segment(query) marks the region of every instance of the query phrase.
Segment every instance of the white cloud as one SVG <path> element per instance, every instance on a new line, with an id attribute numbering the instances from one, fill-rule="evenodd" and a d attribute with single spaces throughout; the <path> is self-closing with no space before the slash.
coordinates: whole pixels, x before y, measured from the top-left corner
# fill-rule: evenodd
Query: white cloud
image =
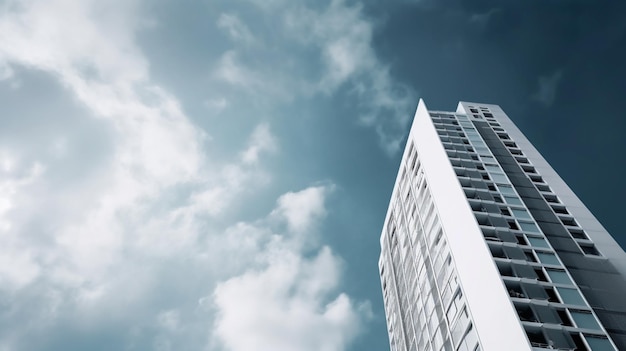
<path id="1" fill-rule="evenodd" d="M 63 156 L 78 145 L 68 145 L 62 136 L 52 142 L 50 150 L 22 159 L 17 151 L 0 152 L 0 202 L 0 295 L 10 301 L 11 311 L 0 316 L 1 322 L 13 324 L 12 329 L 0 331 L 0 349 L 28 349 L 51 334 L 70 346 L 74 339 L 61 337 L 68 329 L 81 334 L 82 340 L 98 340 L 106 333 L 108 342 L 145 348 L 167 349 L 202 348 L 213 321 L 212 309 L 188 307 L 215 288 L 216 278 L 222 281 L 214 296 L 220 314 L 215 331 L 225 346 L 235 345 L 231 339 L 233 309 L 223 292 L 241 283 L 254 289 L 274 276 L 279 286 L 295 288 L 294 294 L 279 290 L 268 291 L 264 300 L 255 301 L 253 295 L 243 296 L 251 306 L 256 302 L 267 302 L 262 311 L 284 318 L 270 329 L 255 331 L 255 335 L 277 345 L 288 345 L 300 349 L 340 350 L 354 338 L 365 315 L 347 296 L 337 292 L 341 262 L 328 248 L 310 247 L 306 250 L 320 250 L 314 258 L 306 258 L 297 231 L 312 231 L 325 212 L 323 198 L 329 187 L 316 187 L 281 197 L 275 211 L 256 222 L 222 223 L 236 203 L 246 200 L 271 179 L 261 163 L 263 155 L 278 151 L 278 144 L 268 124 L 259 124 L 234 160 L 218 162 L 211 159 L 209 136 L 190 121 L 175 96 L 151 81 L 149 63 L 135 42 L 138 31 L 144 22 L 136 2 L 113 2 L 55 0 L 11 3 L 0 10 L 0 61 L 55 78 L 84 109 L 82 118 L 97 118 L 112 129 L 113 147 L 102 165 L 82 164 L 83 168 L 94 167 L 88 178 L 69 185 L 48 175 L 48 169 L 68 158 Z M 233 82 L 249 78 L 236 67 L 236 55 L 223 59 L 232 66 L 224 77 Z M 290 339 L 277 333 L 291 319 L 290 328 L 301 340 Z M 312 327 L 316 335 L 329 334 L 323 341 L 304 338 Z M 258 325 L 259 314 L 250 313 L 248 325 Z M 291 275 L 275 277 L 284 269 L 291 269 Z M 56 119 L 54 114 L 36 117 Z M 287 223 L 287 231 L 276 223 Z"/>
<path id="2" fill-rule="evenodd" d="M 229 106 L 229 100 L 224 97 L 220 97 L 218 98 L 214 98 L 205 100 L 204 105 L 208 108 L 212 110 L 217 114 L 221 113 L 221 112 Z"/>
<path id="3" fill-rule="evenodd" d="M 0 285 L 9 291 L 16 291 L 26 286 L 32 282 L 42 273 L 34 251 L 27 244 L 21 241 L 15 230 L 15 225 L 12 219 L 13 215 L 20 203 L 20 193 L 30 186 L 42 176 L 44 169 L 40 163 L 36 162 L 31 165 L 24 165 L 9 150 L 0 150 L 0 204 L 0 239 L 3 243 L 0 250 Z"/>
<path id="4" fill-rule="evenodd" d="M 254 131 L 250 140 L 250 144 L 247 148 L 242 155 L 242 159 L 244 163 L 250 164 L 254 164 L 258 163 L 260 153 L 265 152 L 272 152 L 277 150 L 277 144 L 269 129 L 269 126 L 266 124 L 260 124 Z"/>
<path id="5" fill-rule="evenodd" d="M 223 13 L 220 16 L 217 22 L 219 28 L 226 31 L 233 40 L 242 42 L 245 44 L 251 44 L 255 41 L 254 37 L 248 28 L 236 15 Z"/>
<path id="6" fill-rule="evenodd" d="M 256 89 L 262 86 L 262 82 L 256 77 L 256 73 L 250 70 L 239 62 L 238 54 L 234 51 L 227 51 L 222 55 L 215 73 L 216 77 L 230 84 L 242 87 L 248 89 Z"/>
<path id="7" fill-rule="evenodd" d="M 318 85 L 324 91 L 334 91 L 337 87 L 356 75 L 361 74 L 366 70 L 379 69 L 379 63 L 371 46 L 371 42 L 373 30 L 372 24 L 366 21 L 362 16 L 360 5 L 348 6 L 342 0 L 333 0 L 327 8 L 322 11 L 317 11 L 306 8 L 297 8 L 286 13 L 285 22 L 287 27 L 293 35 L 306 42 L 312 42 L 320 48 L 325 67 L 325 73 Z"/>
<path id="8" fill-rule="evenodd" d="M 284 33 L 280 44 L 265 48 L 260 46 L 251 50 L 249 46 L 235 47 L 223 55 L 215 70 L 216 77 L 236 88 L 268 98 L 273 98 L 277 104 L 294 97 L 329 96 L 343 89 L 350 91 L 355 102 L 355 113 L 360 124 L 371 127 L 375 130 L 384 149 L 390 153 L 398 152 L 414 103 L 414 93 L 405 85 L 393 79 L 388 65 L 380 60 L 373 47 L 373 34 L 375 27 L 365 16 L 360 3 L 350 4 L 343 0 L 332 0 L 327 4 L 317 8 L 308 7 L 300 3 L 275 1 L 271 3 L 251 2 L 258 6 L 260 16 L 275 19 L 268 22 L 270 26 L 279 26 L 256 34 L 265 42 L 276 42 L 274 35 L 265 39 L 260 35 L 279 32 Z M 261 62 L 256 58 L 261 56 L 268 59 Z"/>
<path id="9" fill-rule="evenodd" d="M 281 196 L 278 201 L 278 206 L 274 214 L 286 219 L 290 231 L 299 233 L 308 231 L 314 223 L 326 214 L 324 203 L 325 197 L 330 188 L 322 186 L 312 187 L 297 193 L 290 192 Z"/>
<path id="10" fill-rule="evenodd" d="M 0 61 L 0 81 L 7 80 L 13 77 L 14 76 L 14 72 L 13 71 L 9 65 L 2 61 Z"/>
<path id="11" fill-rule="evenodd" d="M 328 247 L 321 247 L 313 257 L 303 255 L 306 250 L 298 239 L 298 232 L 312 225 L 325 211 L 322 201 L 329 188 L 311 187 L 298 192 L 285 194 L 279 198 L 277 208 L 271 213 L 270 218 L 281 217 L 289 223 L 287 235 L 273 235 L 265 240 L 261 250 L 256 251 L 256 266 L 241 274 L 219 283 L 214 292 L 214 301 L 217 311 L 215 333 L 224 349 L 235 351 L 266 349 L 277 350 L 320 350 L 335 351 L 344 350 L 360 331 L 363 323 L 370 315 L 369 308 L 358 305 L 345 294 L 336 292 L 340 280 L 341 262 Z M 259 233 L 269 233 L 262 225 L 257 225 Z"/>
<path id="12" fill-rule="evenodd" d="M 163 328 L 168 331 L 175 331 L 179 328 L 181 323 L 180 318 L 180 314 L 178 310 L 166 310 L 168 311 L 163 311 L 158 315 L 157 320 L 159 325 Z"/>
<path id="13" fill-rule="evenodd" d="M 325 66 L 325 73 L 319 83 L 320 89 L 329 93 L 346 84 L 357 94 L 362 110 L 359 121 L 375 129 L 382 145 L 389 154 L 398 152 L 410 115 L 410 110 L 414 104 L 412 93 L 408 87 L 393 80 L 387 65 L 380 61 L 373 48 L 372 37 L 374 29 L 373 24 L 364 17 L 360 4 L 350 6 L 343 0 L 332 0 L 324 11 L 299 10 L 287 14 L 287 26 L 295 30 L 291 32 L 316 44 L 321 50 Z"/>

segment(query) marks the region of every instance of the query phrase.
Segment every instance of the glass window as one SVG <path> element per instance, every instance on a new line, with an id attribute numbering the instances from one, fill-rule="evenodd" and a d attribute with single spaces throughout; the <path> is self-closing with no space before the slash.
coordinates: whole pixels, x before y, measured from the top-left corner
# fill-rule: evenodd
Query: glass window
<path id="1" fill-rule="evenodd" d="M 537 252 L 537 256 L 541 262 L 545 264 L 560 265 L 559 261 L 555 255 L 551 253 Z"/>
<path id="2" fill-rule="evenodd" d="M 589 312 L 583 311 L 569 311 L 577 327 L 597 330 L 601 330 L 600 326 L 593 315 Z"/>
<path id="3" fill-rule="evenodd" d="M 549 248 L 549 246 L 545 239 L 541 238 L 533 237 L 528 237 L 528 240 L 531 246 L 545 248 Z"/>
<path id="4" fill-rule="evenodd" d="M 548 269 L 547 272 L 550 279 L 553 283 L 561 284 L 565 284 L 572 285 L 572 282 L 566 272 L 557 270 Z"/>
<path id="5" fill-rule="evenodd" d="M 485 147 L 479 146 L 475 146 L 475 149 L 478 154 L 482 156 L 483 155 L 489 156 L 488 155 L 490 154 L 488 149 Z"/>
<path id="6" fill-rule="evenodd" d="M 499 185 L 498 187 L 501 193 L 505 195 L 516 195 L 512 187 L 507 185 Z"/>
<path id="7" fill-rule="evenodd" d="M 495 172 L 502 172 L 498 166 L 494 165 L 485 165 L 485 167 L 488 171 Z"/>
<path id="8" fill-rule="evenodd" d="M 495 158 L 490 156 L 481 156 L 483 162 L 488 163 L 493 163 L 495 162 Z"/>
<path id="9" fill-rule="evenodd" d="M 591 348 L 592 351 L 613 351 L 615 350 L 608 339 L 604 338 L 597 337 L 585 335 L 585 338 L 587 342 Z"/>
<path id="10" fill-rule="evenodd" d="M 523 219 L 531 219 L 531 217 L 529 213 L 525 210 L 519 209 L 512 209 L 512 211 L 515 217 Z"/>
<path id="11" fill-rule="evenodd" d="M 586 304 L 580 293 L 575 289 L 569 288 L 560 288 L 560 287 L 556 289 L 558 290 L 560 296 L 564 303 L 576 305 L 586 305 Z"/>
<path id="12" fill-rule="evenodd" d="M 522 231 L 524 231 L 534 233 L 540 233 L 540 232 L 536 225 L 533 223 L 519 221 L 520 226 Z"/>
<path id="13" fill-rule="evenodd" d="M 497 183 L 508 183 L 508 181 L 507 177 L 502 174 L 498 173 L 492 173 L 490 174 L 493 180 Z"/>
<path id="14" fill-rule="evenodd" d="M 522 203 L 520 199 L 515 196 L 504 196 L 505 199 L 507 203 L 514 205 L 522 205 Z"/>
<path id="15" fill-rule="evenodd" d="M 475 347 L 478 341 L 478 337 L 476 332 L 472 325 L 470 323 L 470 328 L 464 338 L 465 338 L 464 342 L 467 346 L 469 350 L 474 350 Z"/>

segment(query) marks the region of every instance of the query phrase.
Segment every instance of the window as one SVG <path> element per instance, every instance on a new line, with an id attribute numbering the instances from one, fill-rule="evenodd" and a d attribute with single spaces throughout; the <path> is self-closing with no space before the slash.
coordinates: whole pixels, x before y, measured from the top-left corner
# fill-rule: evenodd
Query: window
<path id="1" fill-rule="evenodd" d="M 560 296 L 563 303 L 575 305 L 579 305 L 586 306 L 586 304 L 583 298 L 579 292 L 575 289 L 569 288 L 565 288 L 557 287 L 557 290 Z"/>
<path id="2" fill-rule="evenodd" d="M 571 333 L 570 335 L 575 345 L 575 350 L 588 350 L 587 346 L 584 343 L 579 333 Z"/>
<path id="3" fill-rule="evenodd" d="M 536 247 L 545 248 L 549 248 L 549 246 L 545 239 L 541 238 L 533 237 L 528 237 L 528 240 L 531 246 Z"/>
<path id="4" fill-rule="evenodd" d="M 551 190 L 549 186 L 541 184 L 536 184 L 537 189 L 540 191 L 547 192 L 551 192 Z"/>
<path id="5" fill-rule="evenodd" d="M 572 282 L 568 275 L 565 271 L 550 269 L 546 269 L 548 275 L 552 283 L 559 284 L 563 284 L 572 285 Z"/>
<path id="6" fill-rule="evenodd" d="M 540 261 L 541 262 L 545 264 L 554 265 L 560 265 L 560 264 L 557 258 L 554 254 L 545 252 L 537 252 L 536 254 Z"/>
<path id="7" fill-rule="evenodd" d="M 507 185 L 499 185 L 498 187 L 501 193 L 505 195 L 515 195 L 515 193 L 512 187 Z"/>
<path id="8" fill-rule="evenodd" d="M 480 146 L 476 146 L 475 148 L 477 153 L 480 155 L 490 156 L 489 155 L 489 150 L 485 147 Z"/>
<path id="9" fill-rule="evenodd" d="M 544 193 L 544 198 L 545 198 L 547 202 L 552 203 L 561 203 L 555 195 L 545 194 Z"/>
<path id="10" fill-rule="evenodd" d="M 526 232 L 535 233 L 540 233 L 540 232 L 536 225 L 532 223 L 519 221 L 522 230 Z"/>
<path id="11" fill-rule="evenodd" d="M 537 347 L 545 347 L 549 346 L 545 337 L 540 328 L 534 329 L 534 328 L 530 330 L 527 329 L 526 332 L 528 338 L 532 346 Z"/>
<path id="12" fill-rule="evenodd" d="M 537 260 L 534 256 L 532 252 L 533 251 L 524 251 L 526 258 L 527 261 L 532 262 L 537 262 Z"/>
<path id="13" fill-rule="evenodd" d="M 570 313 L 577 327 L 582 328 L 597 330 L 601 330 L 600 326 L 593 315 L 589 312 L 585 311 L 577 311 L 571 310 Z"/>
<path id="14" fill-rule="evenodd" d="M 485 167 L 488 171 L 493 172 L 501 172 L 500 167 L 499 167 L 496 165 L 485 165 Z"/>
<path id="15" fill-rule="evenodd" d="M 498 246 L 488 245 L 489 248 L 491 253 L 492 257 L 497 258 L 501 258 L 506 259 L 507 257 L 504 252 L 502 248 L 502 246 Z M 500 274 L 506 276 L 514 276 L 510 267 L 499 267 L 500 269 Z M 494 238 L 491 240 L 498 240 L 500 239 Z M 488 239 L 489 237 L 485 238 Z"/>
<path id="16" fill-rule="evenodd" d="M 497 183 L 508 183 L 508 180 L 506 176 L 502 174 L 496 173 L 492 173 L 491 176 L 493 180 Z"/>
<path id="17" fill-rule="evenodd" d="M 578 239 L 583 239 L 587 240 L 589 239 L 583 230 L 575 228 L 568 228 L 568 230 L 572 237 Z"/>
<path id="18" fill-rule="evenodd" d="M 564 225 L 576 227 L 577 225 L 576 221 L 573 218 L 569 217 L 559 217 L 561 221 Z"/>
<path id="19" fill-rule="evenodd" d="M 592 351 L 613 351 L 615 350 L 608 339 L 603 337 L 595 336 L 585 335 L 585 339 L 591 348 Z"/>
<path id="20" fill-rule="evenodd" d="M 529 213 L 525 210 L 519 209 L 512 209 L 513 214 L 516 218 L 527 219 L 531 219 L 531 217 Z"/>
<path id="21" fill-rule="evenodd" d="M 542 269 L 540 268 L 534 268 L 536 274 L 539 281 L 546 282 L 548 281 L 546 276 Z"/>
<path id="22" fill-rule="evenodd" d="M 529 162 L 527 158 L 523 157 L 517 157 L 515 158 L 518 163 L 524 164 L 528 164 Z"/>
<path id="23" fill-rule="evenodd" d="M 569 213 L 565 207 L 561 206 L 552 206 L 553 211 L 558 214 L 569 214 Z"/>
<path id="24" fill-rule="evenodd" d="M 522 203 L 520 199 L 515 196 L 504 196 L 504 198 L 508 204 L 517 205 L 522 205 Z"/>
<path id="25" fill-rule="evenodd" d="M 565 310 L 558 309 L 556 311 L 558 315 L 561 320 L 561 324 L 565 326 L 573 326 L 570 319 Z"/>
<path id="26" fill-rule="evenodd" d="M 583 243 L 579 243 L 579 245 L 582 251 L 587 255 L 597 256 L 601 256 L 600 252 L 597 249 L 593 244 Z"/>

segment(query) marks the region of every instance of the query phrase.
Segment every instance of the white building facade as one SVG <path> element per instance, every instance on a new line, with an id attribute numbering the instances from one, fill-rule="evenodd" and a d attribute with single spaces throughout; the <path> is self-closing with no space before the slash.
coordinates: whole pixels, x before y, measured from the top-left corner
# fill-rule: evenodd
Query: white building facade
<path id="1" fill-rule="evenodd" d="M 626 254 L 570 189 L 497 105 L 460 102 L 456 112 L 429 111 L 420 99 L 406 145 L 381 236 L 381 253 L 379 265 L 391 351 L 451 350 L 470 351 L 575 350 L 598 351 L 626 349 Z"/>

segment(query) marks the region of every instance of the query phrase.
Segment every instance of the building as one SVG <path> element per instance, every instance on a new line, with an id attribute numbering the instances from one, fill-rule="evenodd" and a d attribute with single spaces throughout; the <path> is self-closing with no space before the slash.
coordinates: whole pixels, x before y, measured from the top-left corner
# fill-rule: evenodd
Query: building
<path id="1" fill-rule="evenodd" d="M 391 350 L 527 351 L 532 350 L 626 350 L 626 254 L 545 160 L 497 105 L 459 102 L 456 112 L 429 111 L 420 100 L 411 128 L 381 235 L 381 253 L 379 265 Z"/>

